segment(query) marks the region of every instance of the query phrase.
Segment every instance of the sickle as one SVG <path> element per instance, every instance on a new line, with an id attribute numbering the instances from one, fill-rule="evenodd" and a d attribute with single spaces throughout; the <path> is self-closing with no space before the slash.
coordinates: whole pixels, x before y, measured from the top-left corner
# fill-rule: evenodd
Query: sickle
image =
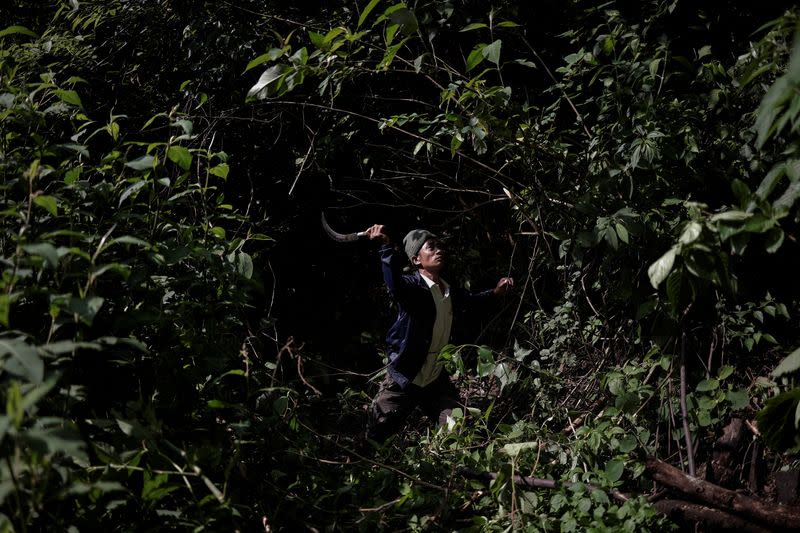
<path id="1" fill-rule="evenodd" d="M 321 218 L 322 227 L 331 239 L 337 242 L 354 242 L 368 237 L 366 232 L 362 232 L 343 234 L 334 231 L 327 222 L 324 212 L 322 211 Z"/>

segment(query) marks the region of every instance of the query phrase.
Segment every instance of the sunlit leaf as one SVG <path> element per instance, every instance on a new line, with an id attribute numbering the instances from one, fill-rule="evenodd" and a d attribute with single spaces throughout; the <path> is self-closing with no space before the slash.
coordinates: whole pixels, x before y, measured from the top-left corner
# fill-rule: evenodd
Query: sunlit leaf
<path id="1" fill-rule="evenodd" d="M 664 281 L 671 271 L 674 264 L 675 258 L 679 249 L 677 247 L 673 247 L 663 255 L 648 268 L 648 274 L 652 287 L 657 288 Z"/>

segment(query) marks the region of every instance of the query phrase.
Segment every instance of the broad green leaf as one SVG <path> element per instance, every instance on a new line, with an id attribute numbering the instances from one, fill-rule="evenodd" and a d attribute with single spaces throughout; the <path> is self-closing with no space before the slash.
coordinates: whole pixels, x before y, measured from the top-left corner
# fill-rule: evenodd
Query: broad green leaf
<path id="1" fill-rule="evenodd" d="M 497 27 L 518 27 L 521 25 L 512 21 L 504 21 L 497 24 Z"/>
<path id="2" fill-rule="evenodd" d="M 54 93 L 58 98 L 67 103 L 73 105 L 81 107 L 82 103 L 80 98 L 76 91 L 72 90 L 55 90 Z"/>
<path id="3" fill-rule="evenodd" d="M 476 371 L 479 377 L 486 377 L 492 374 L 495 369 L 495 363 L 493 353 L 489 348 L 483 346 L 478 349 L 478 358 Z"/>
<path id="4" fill-rule="evenodd" d="M 478 44 L 469 55 L 467 59 L 466 66 L 466 71 L 468 72 L 480 64 L 485 58 L 482 52 L 483 48 L 487 45 L 483 44 Z"/>
<path id="5" fill-rule="evenodd" d="M 490 44 L 486 46 L 482 49 L 482 53 L 485 58 L 492 63 L 499 65 L 502 42 L 501 40 L 496 40 Z"/>
<path id="6" fill-rule="evenodd" d="M 32 255 L 35 255 L 44 258 L 47 264 L 55 269 L 59 262 L 59 255 L 55 247 L 49 243 L 36 243 L 23 246 L 23 250 Z"/>
<path id="7" fill-rule="evenodd" d="M 727 378 L 731 375 L 732 375 L 734 371 L 733 367 L 729 365 L 724 365 L 726 366 L 721 367 L 718 372 L 718 378 L 719 380 L 723 380 Z"/>
<path id="8" fill-rule="evenodd" d="M 625 438 L 620 441 L 619 450 L 622 453 L 628 453 L 634 450 L 638 445 L 638 441 L 633 437 L 630 436 Z"/>
<path id="9" fill-rule="evenodd" d="M 797 181 L 790 184 L 786 191 L 773 203 L 773 208 L 778 215 L 782 215 L 787 214 L 800 196 L 800 181 Z"/>
<path id="10" fill-rule="evenodd" d="M 727 401 L 731 403 L 731 408 L 734 410 L 740 410 L 746 408 L 750 402 L 750 398 L 748 392 L 745 390 L 741 390 L 737 391 L 727 391 L 726 396 Z"/>
<path id="11" fill-rule="evenodd" d="M 69 298 L 65 306 L 66 310 L 77 315 L 79 319 L 87 325 L 91 325 L 96 315 L 99 311 L 105 301 L 104 298 L 97 296 L 85 298 L 73 297 Z"/>
<path id="12" fill-rule="evenodd" d="M 696 240 L 700 235 L 702 231 L 702 225 L 695 221 L 690 221 L 686 226 L 679 240 L 680 243 L 685 244 L 690 244 Z"/>
<path id="13" fill-rule="evenodd" d="M 778 227 L 773 227 L 767 234 L 765 245 L 766 251 L 769 253 L 775 253 L 782 246 L 784 239 L 785 234 L 783 230 Z"/>
<path id="14" fill-rule="evenodd" d="M 85 444 L 78 433 L 68 421 L 60 419 L 50 419 L 21 434 L 21 439 L 31 448 L 45 455 L 60 454 L 75 458 L 82 462 L 86 462 L 88 458 L 84 450 Z"/>
<path id="15" fill-rule="evenodd" d="M 766 199 L 772 192 L 782 176 L 785 174 L 786 168 L 785 163 L 781 162 L 773 167 L 765 176 L 757 189 L 755 193 L 760 199 Z"/>
<path id="16" fill-rule="evenodd" d="M 192 155 L 186 147 L 176 145 L 174 146 L 170 146 L 167 153 L 167 157 L 173 162 L 175 163 L 184 170 L 188 170 L 190 168 L 192 161 Z"/>
<path id="17" fill-rule="evenodd" d="M 621 477 L 624 470 L 624 461 L 620 460 L 611 460 L 606 463 L 605 469 L 605 473 L 607 478 L 609 482 L 614 483 L 618 481 Z"/>
<path id="18" fill-rule="evenodd" d="M 58 206 L 56 198 L 52 196 L 44 195 L 38 195 L 33 200 L 35 204 L 43 208 L 48 211 L 51 215 L 56 216 L 58 215 Z"/>
<path id="19" fill-rule="evenodd" d="M 504 363 L 497 364 L 492 374 L 497 377 L 500 382 L 501 387 L 501 391 L 508 385 L 515 383 L 518 379 L 517 371 L 509 364 L 504 362 Z"/>
<path id="20" fill-rule="evenodd" d="M 651 265 L 648 269 L 648 275 L 652 286 L 656 288 L 666 279 L 673 267 L 676 256 L 679 250 L 678 246 L 674 246 Z"/>
<path id="21" fill-rule="evenodd" d="M 796 426 L 796 414 L 800 400 L 800 386 L 767 400 L 764 408 L 758 413 L 756 418 L 758 427 L 768 445 L 780 452 L 797 446 L 800 442 L 799 435 Z"/>
<path id="22" fill-rule="evenodd" d="M 252 69 L 268 61 L 272 60 L 271 53 L 264 53 L 249 62 L 246 67 L 245 72 L 247 72 Z M 309 32 L 312 33 L 314 32 Z"/>
<path id="23" fill-rule="evenodd" d="M 527 450 L 533 450 L 538 449 L 539 445 L 538 441 L 528 441 L 530 442 L 512 443 L 506 444 L 500 449 L 512 458 L 518 457 L 521 452 Z"/>
<path id="24" fill-rule="evenodd" d="M 14 34 L 24 35 L 36 38 L 39 36 L 36 33 L 27 28 L 23 26 L 17 25 L 13 25 L 7 27 L 0 31 L 0 38 L 10 35 L 16 35 Z"/>
<path id="25" fill-rule="evenodd" d="M 252 277 L 254 268 L 252 259 L 250 255 L 244 252 L 239 252 L 237 256 L 237 272 L 242 276 L 248 279 Z"/>
<path id="26" fill-rule="evenodd" d="M 703 380 L 697 385 L 696 390 L 702 392 L 710 391 L 715 390 L 719 388 L 719 380 L 711 378 L 713 379 L 709 379 Z"/>
<path id="27" fill-rule="evenodd" d="M 779 377 L 797 372 L 800 368 L 800 347 L 782 360 L 780 364 L 772 371 L 771 375 L 775 377 Z"/>
<path id="28" fill-rule="evenodd" d="M 130 161 L 126 162 L 125 166 L 129 167 L 135 170 L 147 170 L 152 168 L 154 163 L 155 159 L 152 155 L 146 155 Z"/>
<path id="29" fill-rule="evenodd" d="M 397 10 L 388 15 L 389 20 L 396 24 L 400 25 L 405 35 L 408 35 L 417 31 L 418 27 L 418 22 L 414 12 L 406 7 Z"/>
<path id="30" fill-rule="evenodd" d="M 769 230 L 775 226 L 775 220 L 764 216 L 756 214 L 747 220 L 744 225 L 745 230 L 752 233 L 763 233 Z"/>
<path id="31" fill-rule="evenodd" d="M 33 383 L 38 384 L 42 382 L 44 375 L 44 364 L 35 347 L 28 344 L 21 339 L 0 339 L 0 357 L 4 356 L 7 357 L 2 366 L 2 370 L 12 374 L 26 379 Z"/>
<path id="32" fill-rule="evenodd" d="M 629 235 L 628 231 L 624 225 L 620 223 L 615 223 L 615 229 L 617 234 L 620 240 L 626 244 L 629 244 Z"/>
<path id="33" fill-rule="evenodd" d="M 146 186 L 149 182 L 143 180 L 136 182 L 127 188 L 121 195 L 118 204 L 120 207 L 124 202 L 124 201 L 136 192 Z"/>
<path id="34" fill-rule="evenodd" d="M 361 27 L 366 19 L 372 11 L 381 0 L 371 0 L 364 9 L 361 13 L 358 20 L 357 27 Z"/>
<path id="35" fill-rule="evenodd" d="M 223 163 L 210 168 L 209 171 L 210 173 L 223 179 L 227 179 L 229 172 L 229 167 L 227 163 Z"/>
<path id="36" fill-rule="evenodd" d="M 249 89 L 247 95 L 249 97 L 256 97 L 260 99 L 265 98 L 271 94 L 272 88 L 276 83 L 290 68 L 285 65 L 278 64 L 271 67 L 262 74 L 256 84 Z"/>

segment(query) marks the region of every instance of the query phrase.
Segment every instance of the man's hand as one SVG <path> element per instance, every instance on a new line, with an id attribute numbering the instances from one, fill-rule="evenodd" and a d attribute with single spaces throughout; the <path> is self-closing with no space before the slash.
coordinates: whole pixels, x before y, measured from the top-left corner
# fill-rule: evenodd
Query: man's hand
<path id="1" fill-rule="evenodd" d="M 494 296 L 502 296 L 508 293 L 514 287 L 514 282 L 513 278 L 508 277 L 504 277 L 499 280 L 496 286 L 493 290 Z"/>
<path id="2" fill-rule="evenodd" d="M 377 241 L 383 244 L 390 244 L 390 238 L 385 234 L 385 225 L 376 224 L 367 229 L 366 233 L 369 239 Z"/>

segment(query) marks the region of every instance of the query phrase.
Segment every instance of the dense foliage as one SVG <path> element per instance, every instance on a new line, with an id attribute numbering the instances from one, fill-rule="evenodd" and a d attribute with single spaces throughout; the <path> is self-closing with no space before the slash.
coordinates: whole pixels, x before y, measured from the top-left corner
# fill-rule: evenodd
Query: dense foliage
<path id="1" fill-rule="evenodd" d="M 0 399 L 7 407 L 0 419 L 0 523 L 4 530 L 297 530 L 620 530 L 667 529 L 672 524 L 647 501 L 653 488 L 643 458 L 653 455 L 710 480 L 715 438 L 735 416 L 750 424 L 747 451 L 728 485 L 769 498 L 769 472 L 796 469 L 800 442 L 800 295 L 797 283 L 800 170 L 800 39 L 794 39 L 800 13 L 791 6 L 697 5 L 676 0 L 636 2 L 383 2 L 292 3 L 93 0 L 32 3 L 14 0 L 0 7 L 0 258 Z M 382 375 L 382 336 L 392 317 L 373 246 L 331 244 L 318 228 L 321 209 L 336 226 L 360 231 L 373 223 L 387 223 L 398 235 L 422 225 L 447 236 L 453 259 L 447 279 L 478 289 L 509 273 L 516 278 L 516 293 L 469 324 L 441 355 L 464 391 L 466 407 L 439 430 L 412 416 L 406 430 L 383 445 L 363 441 L 363 415 Z M 516 474 L 563 481 L 560 489 L 536 490 L 513 483 Z M 493 472 L 492 482 L 470 479 L 465 472 Z"/>

